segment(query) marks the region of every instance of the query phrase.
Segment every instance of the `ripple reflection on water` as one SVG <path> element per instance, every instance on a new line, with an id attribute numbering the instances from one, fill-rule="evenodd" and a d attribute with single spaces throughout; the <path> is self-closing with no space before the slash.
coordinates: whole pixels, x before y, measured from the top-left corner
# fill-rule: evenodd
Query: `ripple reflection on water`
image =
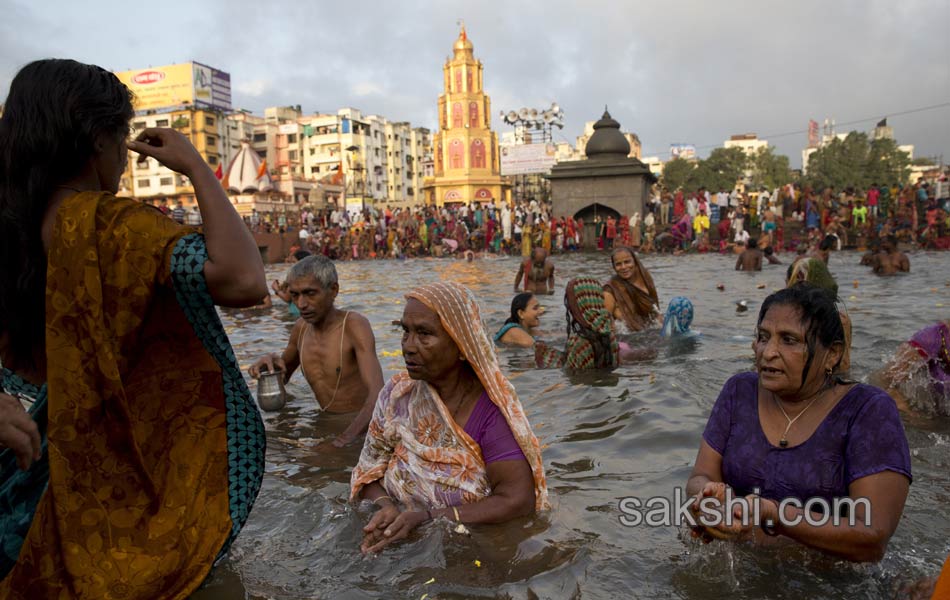
<path id="1" fill-rule="evenodd" d="M 693 327 L 703 335 L 676 346 L 661 347 L 656 358 L 613 371 L 574 375 L 533 369 L 530 353 L 505 349 L 498 355 L 519 394 L 543 447 L 553 508 L 549 513 L 497 526 L 473 527 L 471 537 L 451 533 L 446 522 L 429 523 L 408 542 L 369 559 L 359 555 L 360 529 L 369 517 L 363 508 L 347 505 L 349 473 L 359 448 L 314 453 L 309 448 L 340 429 L 341 418 L 319 414 L 300 374 L 287 387 L 293 398 L 280 414 L 264 414 L 269 438 L 267 473 L 261 495 L 228 563 L 219 568 L 205 592 L 222 598 L 239 577 L 251 598 L 398 597 L 479 598 L 664 597 L 704 598 L 725 593 L 735 597 L 894 597 L 902 586 L 936 571 L 949 550 L 950 528 L 944 509 L 950 499 L 950 420 L 905 417 L 915 476 L 903 518 L 885 559 L 878 565 L 852 565 L 797 547 L 757 549 L 725 543 L 697 544 L 680 528 L 621 527 L 617 503 L 624 496 L 673 498 L 673 487 L 685 485 L 707 416 L 725 379 L 751 367 L 751 337 L 761 299 L 782 285 L 782 265 L 753 274 L 734 272 L 732 256 L 645 257 L 664 303 L 677 294 L 691 297 L 697 309 Z M 853 377 L 862 380 L 919 327 L 950 314 L 947 254 L 911 254 L 912 274 L 879 279 L 858 265 L 857 253 L 835 253 L 830 263 L 854 322 Z M 400 332 L 390 324 L 402 314 L 403 294 L 415 284 L 434 279 L 458 281 L 470 287 L 479 298 L 489 331 L 494 332 L 507 315 L 517 258 L 466 261 L 422 260 L 337 263 L 342 290 L 337 305 L 362 312 L 372 322 L 386 378 L 403 368 L 401 357 L 381 355 L 399 350 Z M 243 369 L 264 352 L 281 350 L 293 322 L 280 302 L 271 310 L 225 310 L 222 317 Z M 550 338 L 564 337 L 563 284 L 575 275 L 609 276 L 609 259 L 595 254 L 557 258 L 557 295 L 540 299 L 548 310 L 541 323 Z M 735 312 L 736 300 L 749 303 L 748 312 Z M 270 267 L 268 279 L 281 275 L 283 267 Z"/>

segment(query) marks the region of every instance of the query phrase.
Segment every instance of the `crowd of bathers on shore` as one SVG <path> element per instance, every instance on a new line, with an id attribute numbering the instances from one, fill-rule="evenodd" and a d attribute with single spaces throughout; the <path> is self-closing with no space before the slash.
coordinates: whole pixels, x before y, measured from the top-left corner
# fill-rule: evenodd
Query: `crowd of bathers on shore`
<path id="1" fill-rule="evenodd" d="M 881 240 L 892 234 L 900 242 L 923 249 L 950 249 L 950 199 L 934 197 L 936 187 L 922 181 L 910 186 L 873 184 L 866 190 L 824 188 L 818 191 L 792 183 L 771 190 L 710 193 L 702 187 L 689 195 L 680 189 L 671 192 L 656 184 L 642 215 L 593 214 L 585 225 L 584 218 L 555 216 L 551 202 L 533 200 L 515 202 L 513 206 L 492 201 L 431 207 L 397 208 L 368 208 L 358 212 L 334 209 L 302 210 L 298 218 L 280 214 L 254 212 L 244 220 L 253 232 L 280 232 L 298 236 L 291 252 L 302 249 L 338 260 L 432 256 L 436 257 L 483 253 L 528 255 L 533 248 L 542 248 L 551 254 L 626 246 L 642 252 L 740 252 L 753 241 L 766 253 L 805 252 L 815 249 L 827 235 L 833 237 L 836 248 L 876 249 Z M 200 215 L 159 203 L 159 208 L 183 224 L 200 224 Z"/>
<path id="2" fill-rule="evenodd" d="M 179 131 L 149 127 L 129 141 L 133 96 L 110 71 L 69 60 L 48 59 L 27 64 L 13 79 L 0 123 L 0 260 L 7 268 L 0 271 L 0 501 L 0 598 L 184 598 L 200 587 L 246 523 L 263 482 L 266 446 L 265 428 L 215 307 L 253 307 L 268 291 L 258 245 L 203 158 Z M 555 266 L 544 247 L 532 249 L 514 276 L 510 319 L 493 335 L 485 329 L 478 298 L 459 282 L 441 281 L 410 289 L 398 320 L 405 368 L 384 382 L 372 327 L 364 315 L 335 307 L 339 286 L 334 262 L 321 254 L 301 257 L 278 285 L 300 313 L 281 352 L 265 355 L 250 366 L 250 375 L 279 370 L 286 381 L 299 367 L 323 411 L 352 415 L 346 427 L 315 453 L 354 443 L 361 448 L 348 489 L 354 517 L 366 520 L 356 553 L 382 553 L 392 544 L 411 544 L 414 530 L 445 527 L 457 533 L 484 523 L 504 523 L 550 508 L 542 450 L 515 387 L 500 366 L 496 343 L 531 352 L 539 368 L 607 369 L 649 357 L 626 334 L 654 330 L 656 347 L 692 335 L 693 303 L 681 296 L 662 303 L 650 274 L 632 248 L 613 241 L 610 281 L 581 277 L 567 281 L 564 294 L 566 339 L 537 340 L 541 312 L 535 295 L 554 293 Z M 707 422 L 686 491 L 693 496 L 691 534 L 707 542 L 722 538 L 750 544 L 797 544 L 853 561 L 880 561 L 901 519 L 912 480 L 910 453 L 899 410 L 947 415 L 950 375 L 949 322 L 928 323 L 901 347 L 880 375 L 881 388 L 850 380 L 851 320 L 837 305 L 837 285 L 821 255 L 804 257 L 789 264 L 786 288 L 765 297 L 758 315 L 751 370 L 726 378 Z M 152 158 L 194 183 L 203 228 L 184 225 L 140 202 L 115 196 L 130 151 Z M 844 521 L 820 520 L 820 505 L 786 505 L 789 499 L 854 500 Z M 742 496 L 760 509 L 759 520 L 711 518 L 743 510 L 728 504 L 729 495 Z M 936 586 L 950 585 L 950 565 Z"/>

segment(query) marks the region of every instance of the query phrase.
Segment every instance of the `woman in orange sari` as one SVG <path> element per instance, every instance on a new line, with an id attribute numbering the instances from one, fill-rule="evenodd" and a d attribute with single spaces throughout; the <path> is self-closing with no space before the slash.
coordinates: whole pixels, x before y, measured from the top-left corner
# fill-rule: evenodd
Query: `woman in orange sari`
<path id="1" fill-rule="evenodd" d="M 618 320 L 622 320 L 630 332 L 635 332 L 645 329 L 655 322 L 659 314 L 659 302 L 657 292 L 650 273 L 642 264 L 633 249 L 628 247 L 618 247 L 611 253 L 611 262 L 616 274 L 604 286 L 604 299 L 607 310 Z"/>
<path id="2" fill-rule="evenodd" d="M 408 372 L 395 375 L 380 392 L 361 455 L 351 479 L 351 500 L 369 500 L 380 507 L 364 529 L 361 552 L 374 553 L 405 537 L 418 526 L 436 517 L 464 523 L 499 523 L 549 507 L 540 449 L 512 384 L 502 375 L 492 343 L 482 324 L 476 300 L 468 289 L 456 283 L 437 283 L 420 287 L 410 292 L 401 322 L 403 330 L 402 349 Z"/>
<path id="3" fill-rule="evenodd" d="M 0 517 L 0 598 L 186 598 L 201 584 L 245 523 L 263 477 L 264 430 L 213 305 L 250 306 L 268 293 L 257 246 L 211 170 L 185 137 L 171 129 L 147 129 L 127 145 L 132 108 L 130 93 L 114 75 L 98 67 L 67 60 L 43 60 L 26 65 L 13 80 L 0 125 L 0 301 L 0 469 L 0 500 L 6 509 Z M 114 197 L 127 161 L 127 147 L 187 176 L 195 187 L 205 232 L 182 226 L 143 203 Z"/>

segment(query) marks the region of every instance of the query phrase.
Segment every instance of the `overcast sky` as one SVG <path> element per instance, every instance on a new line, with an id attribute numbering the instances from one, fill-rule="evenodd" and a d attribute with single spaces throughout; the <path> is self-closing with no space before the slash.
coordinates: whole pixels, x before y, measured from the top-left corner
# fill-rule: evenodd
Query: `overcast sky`
<path id="1" fill-rule="evenodd" d="M 4 97 L 17 68 L 36 58 L 66 57 L 120 71 L 195 60 L 231 73 L 234 106 L 260 113 L 266 106 L 300 104 L 305 112 L 334 112 L 343 105 L 435 130 L 437 97 L 442 91 L 442 66 L 458 34 L 457 20 L 462 19 L 485 70 L 484 85 L 492 100 L 492 124 L 499 133 L 510 129 L 498 117 L 499 110 L 547 106 L 556 99 L 565 113 L 565 127 L 555 138 L 574 142 L 587 121 L 598 119 L 606 104 L 625 130 L 639 134 L 645 154 L 668 159 L 671 142 L 693 143 L 703 157 L 734 133 L 756 132 L 799 167 L 808 120 L 865 121 L 838 128 L 868 131 L 886 115 L 900 144 L 915 144 L 915 156 L 941 155 L 950 163 L 950 4 L 947 0 L 737 1 L 614 1 L 458 2 L 454 1 L 316 2 L 303 0 L 101 1 L 97 2 L 4 0 L 0 28 L 0 92 Z M 943 107 L 897 116 L 903 112 L 936 105 Z"/>

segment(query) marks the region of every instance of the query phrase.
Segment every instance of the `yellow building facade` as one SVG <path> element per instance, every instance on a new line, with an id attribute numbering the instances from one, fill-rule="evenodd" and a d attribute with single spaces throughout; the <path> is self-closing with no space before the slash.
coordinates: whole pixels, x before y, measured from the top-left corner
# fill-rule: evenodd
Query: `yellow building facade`
<path id="1" fill-rule="evenodd" d="M 425 178 L 423 186 L 427 205 L 437 205 L 482 202 L 510 202 L 510 188 L 500 175 L 500 156 L 497 137 L 490 127 L 491 103 L 483 88 L 483 65 L 473 54 L 473 46 L 463 26 L 454 45 L 454 56 L 443 65 L 444 93 L 439 96 L 439 131 L 433 136 L 432 149 L 434 164 L 433 176 Z"/>

